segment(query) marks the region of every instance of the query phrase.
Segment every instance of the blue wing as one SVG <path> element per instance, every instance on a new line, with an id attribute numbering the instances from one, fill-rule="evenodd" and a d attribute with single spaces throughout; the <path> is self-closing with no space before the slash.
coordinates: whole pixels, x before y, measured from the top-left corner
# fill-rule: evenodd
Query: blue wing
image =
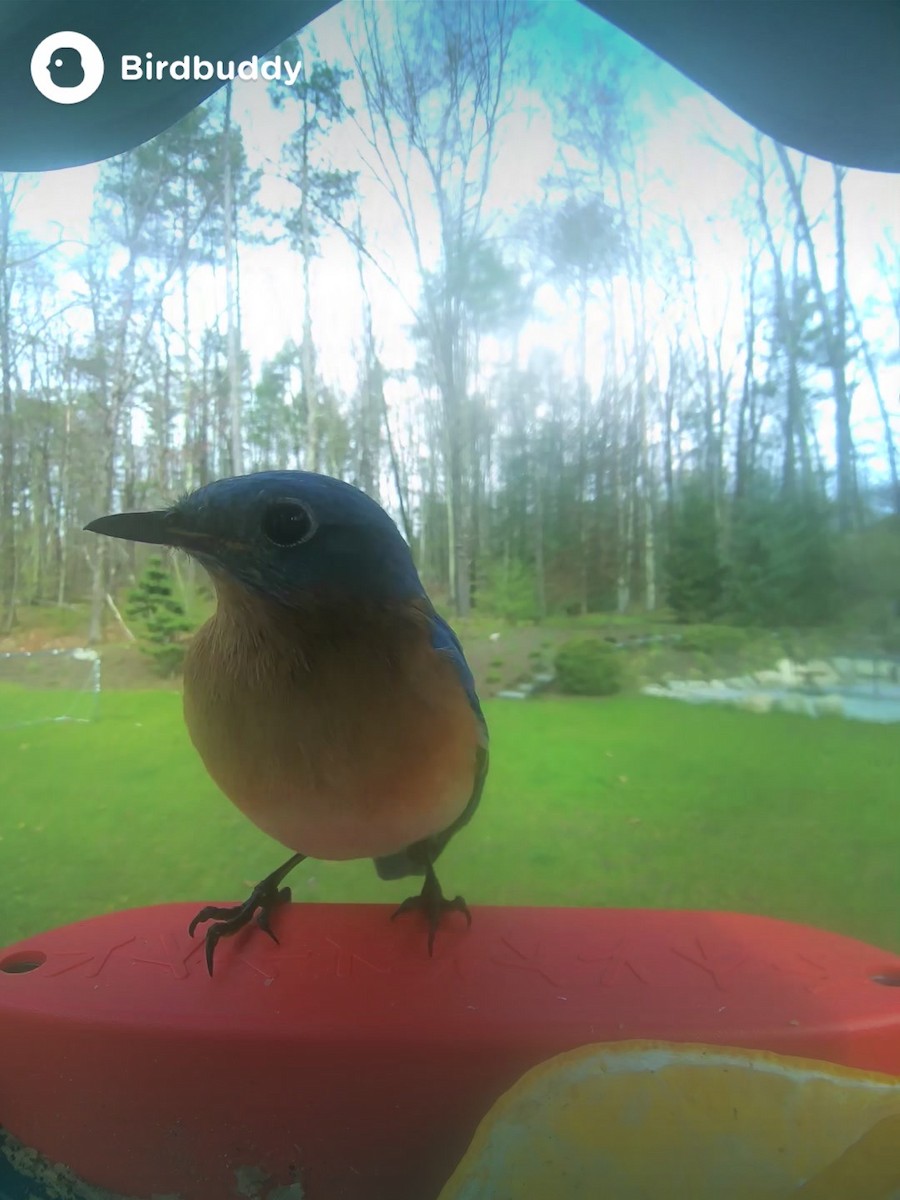
<path id="1" fill-rule="evenodd" d="M 475 780 L 471 797 L 463 813 L 445 830 L 426 839 L 424 847 L 431 862 L 435 860 L 454 834 L 470 820 L 479 804 L 489 766 L 488 730 L 475 688 L 474 680 L 458 638 L 450 626 L 431 608 L 428 615 L 433 649 L 450 660 L 454 667 L 481 728 L 483 740 L 477 751 Z M 378 875 L 384 880 L 396 879 L 413 874 L 423 874 L 424 866 L 421 856 L 414 852 L 403 851 L 374 859 Z"/>
<path id="2" fill-rule="evenodd" d="M 487 727 L 475 688 L 474 679 L 457 636 L 451 628 L 433 609 L 429 616 L 432 647 L 451 661 L 460 679 L 472 707 L 487 738 Z"/>

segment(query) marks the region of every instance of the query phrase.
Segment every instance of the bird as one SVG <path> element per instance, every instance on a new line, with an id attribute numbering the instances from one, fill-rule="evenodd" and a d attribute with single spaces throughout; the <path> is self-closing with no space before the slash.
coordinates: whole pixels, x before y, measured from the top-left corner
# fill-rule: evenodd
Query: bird
<path id="1" fill-rule="evenodd" d="M 216 594 L 216 610 L 190 641 L 183 665 L 183 711 L 188 733 L 211 778 L 236 807 L 263 831 L 292 851 L 291 857 L 259 883 L 241 905 L 203 907 L 189 924 L 190 937 L 204 924 L 206 965 L 212 976 L 216 944 L 253 921 L 277 943 L 270 921 L 272 910 L 292 897 L 284 877 L 305 858 L 337 861 L 371 857 L 382 880 L 424 875 L 421 892 L 404 900 L 391 916 L 418 911 L 427 919 L 429 956 L 443 916 L 456 911 L 471 925 L 471 914 L 463 897 L 445 898 L 435 872 L 435 861 L 454 834 L 469 822 L 480 802 L 489 766 L 489 733 L 461 641 L 429 600 L 406 541 L 387 512 L 366 493 L 343 480 L 305 470 L 271 470 L 218 479 L 186 494 L 166 509 L 105 515 L 84 526 L 87 532 L 183 550 L 207 570 Z"/>

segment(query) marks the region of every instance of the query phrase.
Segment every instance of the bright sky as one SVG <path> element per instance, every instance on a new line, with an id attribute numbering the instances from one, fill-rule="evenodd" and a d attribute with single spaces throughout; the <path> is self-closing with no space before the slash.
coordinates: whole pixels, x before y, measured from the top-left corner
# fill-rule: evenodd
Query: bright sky
<path id="1" fill-rule="evenodd" d="M 515 94 L 514 111 L 500 143 L 489 202 L 498 210 L 508 210 L 540 195 L 540 181 L 557 163 L 557 150 L 544 97 L 580 72 L 589 87 L 592 64 L 613 56 L 629 82 L 632 103 L 650 128 L 642 154 L 652 180 L 642 197 L 646 208 L 678 219 L 683 211 L 697 253 L 701 313 L 711 335 L 725 317 L 733 346 L 740 339 L 742 312 L 739 290 L 746 245 L 731 207 L 744 182 L 740 168 L 706 142 L 707 137 L 750 150 L 752 129 L 658 58 L 572 0 L 549 0 L 521 40 L 518 52 L 532 54 L 539 74 L 533 89 Z M 282 247 L 250 247 L 242 249 L 242 324 L 244 341 L 256 366 L 302 333 L 298 258 Z M 352 351 L 361 334 L 355 260 L 341 237 L 335 234 L 323 239 L 323 253 L 313 269 L 314 327 L 320 370 L 327 382 L 345 392 L 353 390 L 356 368 Z M 861 310 L 870 296 L 886 293 L 875 268 L 875 248 L 886 227 L 900 233 L 900 176 L 850 170 L 845 183 L 848 264 L 851 292 Z M 53 238 L 58 223 L 69 238 L 86 238 L 96 165 L 44 175 L 23 200 L 18 219 L 38 237 Z M 263 81 L 236 84 L 233 111 L 243 127 L 251 166 L 273 165 L 292 128 L 291 112 L 272 110 Z M 416 278 L 410 254 L 389 199 L 364 176 L 360 181 L 367 235 L 411 300 L 415 298 Z M 413 365 L 405 333 L 410 313 L 391 287 L 369 274 L 381 354 L 389 368 Z M 522 342 L 528 349 L 574 347 L 575 333 L 571 305 L 553 298 L 546 288 L 541 294 L 543 310 L 530 325 Z M 350 66 L 343 26 L 356 24 L 356 0 L 345 0 L 302 33 L 304 45 L 314 36 L 323 59 Z M 830 208 L 832 183 L 831 166 L 811 159 L 805 191 L 810 218 Z M 195 320 L 213 320 L 223 305 L 223 285 L 208 274 L 195 280 Z M 346 121 L 328 147 L 335 165 L 359 169 L 360 142 L 351 124 Z M 265 183 L 261 199 L 270 206 L 296 204 L 296 192 L 272 178 Z M 859 428 L 872 422 L 875 403 L 864 385 L 854 400 Z M 884 367 L 883 393 L 893 401 L 900 392 L 900 365 Z M 351 105 L 361 105 L 359 84 L 351 78 L 344 93 Z M 872 324 L 870 333 L 896 341 L 896 329 Z M 600 371 L 599 349 L 588 366 L 596 382 Z M 826 288 L 833 264 L 825 259 Z"/>

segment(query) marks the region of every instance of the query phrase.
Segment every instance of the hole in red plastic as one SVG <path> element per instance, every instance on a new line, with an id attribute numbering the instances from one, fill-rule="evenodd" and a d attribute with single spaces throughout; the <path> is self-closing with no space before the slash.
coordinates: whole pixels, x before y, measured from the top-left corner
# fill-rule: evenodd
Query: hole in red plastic
<path id="1" fill-rule="evenodd" d="M 869 977 L 871 981 L 880 985 L 890 987 L 900 987 L 900 966 L 894 966 Z"/>
<path id="2" fill-rule="evenodd" d="M 27 973 L 38 968 L 46 962 L 46 954 L 39 951 L 30 950 L 19 952 L 9 955 L 0 961 L 0 972 L 11 974 Z"/>

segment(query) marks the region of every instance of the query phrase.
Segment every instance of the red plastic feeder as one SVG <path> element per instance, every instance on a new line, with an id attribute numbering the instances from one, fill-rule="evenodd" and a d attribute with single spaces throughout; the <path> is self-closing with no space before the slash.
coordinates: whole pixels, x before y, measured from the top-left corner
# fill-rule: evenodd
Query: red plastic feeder
<path id="1" fill-rule="evenodd" d="M 428 958 L 424 925 L 412 917 L 390 923 L 390 906 L 293 904 L 274 915 L 279 947 L 254 927 L 218 944 L 214 979 L 206 974 L 202 940 L 185 932 L 198 904 L 177 904 L 117 913 L 47 932 L 0 952 L 0 1127 L 93 1185 L 134 1196 L 174 1193 L 186 1200 L 218 1200 L 293 1184 L 305 1200 L 424 1200 L 436 1196 L 461 1158 L 480 1119 L 501 1093 L 537 1062 L 586 1043 L 644 1038 L 717 1043 L 805 1056 L 900 1075 L 900 958 L 867 945 L 808 927 L 730 913 L 633 910 L 478 908 L 470 932 L 461 918 L 447 919 Z"/>

